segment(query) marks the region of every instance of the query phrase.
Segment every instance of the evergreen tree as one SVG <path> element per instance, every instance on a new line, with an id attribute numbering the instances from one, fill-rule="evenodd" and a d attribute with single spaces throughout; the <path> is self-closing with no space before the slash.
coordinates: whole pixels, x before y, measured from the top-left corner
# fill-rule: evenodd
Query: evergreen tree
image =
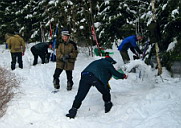
<path id="1" fill-rule="evenodd" d="M 141 3 L 138 1 L 133 1 L 129 0 L 125 1 L 121 0 L 117 1 L 113 0 L 111 0 L 108 2 L 106 1 L 101 4 L 99 8 L 99 10 L 98 19 L 101 24 L 99 28 L 99 31 L 101 39 L 102 44 L 103 44 L 106 46 L 104 47 L 111 46 L 111 42 L 114 42 L 118 40 L 118 39 L 122 39 L 127 36 L 135 34 L 138 32 L 142 32 L 143 31 L 142 29 L 145 25 L 145 24 L 141 22 L 141 15 L 143 15 L 148 5 L 148 1 L 147 3 L 146 1 Z M 140 8 L 141 6 L 141 10 Z"/>
<path id="2" fill-rule="evenodd" d="M 65 27 L 71 30 L 72 34 L 71 34 L 75 41 L 79 42 L 79 45 L 89 46 L 96 45 L 95 42 L 92 42 L 91 33 L 91 25 L 95 25 L 98 40 L 102 47 L 111 47 L 112 43 L 127 36 L 141 32 L 147 37 L 151 36 L 148 30 L 148 25 L 151 23 L 152 19 L 151 5 L 149 0 L 105 0 L 107 1 L 99 0 L 54 0 L 56 1 L 48 0 L 0 0 L 0 30 L 0 38 L 4 43 L 4 37 L 5 33 L 11 33 L 18 32 L 23 35 L 24 39 L 29 42 L 37 41 L 41 41 L 41 32 L 40 23 L 44 24 L 43 25 L 44 34 L 47 41 L 49 38 L 49 28 L 50 22 L 54 31 L 56 24 L 59 24 L 59 30 Z M 181 36 L 180 26 L 181 22 L 181 1 L 173 0 L 156 0 L 156 10 L 155 14 L 160 28 L 161 40 L 159 43 L 159 48 L 160 46 L 162 52 L 165 52 L 169 44 L 176 39 L 179 43 Z"/>
<path id="3" fill-rule="evenodd" d="M 10 6 L 8 5 L 13 5 L 15 2 L 15 0 L 9 0 L 5 1 L 7 0 L 2 0 L 0 3 L 0 9 L 1 7 L 0 11 L 1 15 L 0 20 L 1 18 L 0 22 L 1 34 L 0 38 L 4 41 L 3 42 L 5 41 L 4 36 L 7 32 L 12 33 L 14 33 L 14 30 L 11 29 L 15 29 L 14 28 L 13 24 L 14 14 L 15 16 L 13 8 Z"/>

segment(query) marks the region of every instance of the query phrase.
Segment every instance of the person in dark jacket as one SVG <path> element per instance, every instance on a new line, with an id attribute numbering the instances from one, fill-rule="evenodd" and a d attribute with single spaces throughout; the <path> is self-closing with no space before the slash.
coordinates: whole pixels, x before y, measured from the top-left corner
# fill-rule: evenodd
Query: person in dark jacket
<path id="1" fill-rule="evenodd" d="M 67 78 L 67 91 L 68 91 L 72 90 L 73 84 L 73 79 L 72 72 L 74 69 L 75 62 L 78 54 L 78 51 L 76 43 L 74 41 L 70 40 L 70 33 L 67 29 L 63 29 L 61 33 L 61 36 L 62 37 L 58 38 L 57 43 L 58 45 L 56 49 L 56 68 L 53 77 L 53 81 L 54 87 L 55 89 L 59 89 L 60 87 L 59 81 L 60 83 L 59 77 L 63 70 L 67 71 L 66 72 Z"/>
<path id="2" fill-rule="evenodd" d="M 42 63 L 43 64 L 47 62 L 46 59 L 48 59 L 48 49 L 51 45 L 51 42 L 40 42 L 42 43 L 35 44 L 35 45 L 31 47 L 31 51 L 34 57 L 33 65 L 36 65 L 38 61 L 38 55 L 41 59 Z"/>
<path id="3" fill-rule="evenodd" d="M 81 79 L 79 83 L 79 86 L 77 94 L 75 97 L 72 107 L 69 111 L 69 112 L 66 116 L 70 118 L 74 118 L 76 115 L 77 111 L 80 107 L 89 90 L 92 87 L 90 86 L 95 86 L 97 89 L 102 95 L 103 100 L 105 104 L 105 113 L 109 112 L 111 109 L 113 105 L 111 101 L 111 97 L 109 84 L 108 81 L 112 78 L 110 77 L 115 76 L 119 79 L 126 79 L 127 77 L 128 76 L 124 74 L 117 71 L 113 66 L 116 62 L 110 56 L 106 56 L 106 58 L 104 58 L 94 61 L 87 66 L 81 73 Z"/>
<path id="4" fill-rule="evenodd" d="M 143 36 L 139 35 L 135 36 L 137 35 L 132 35 L 134 36 L 130 36 L 124 39 L 119 46 L 118 49 L 119 50 L 123 60 L 125 64 L 129 62 L 130 60 L 128 53 L 128 49 L 130 48 L 130 49 L 136 56 L 137 58 L 138 56 L 137 52 L 140 54 L 142 54 L 142 52 L 139 48 L 136 42 L 139 41 L 141 41 L 143 38 Z"/>

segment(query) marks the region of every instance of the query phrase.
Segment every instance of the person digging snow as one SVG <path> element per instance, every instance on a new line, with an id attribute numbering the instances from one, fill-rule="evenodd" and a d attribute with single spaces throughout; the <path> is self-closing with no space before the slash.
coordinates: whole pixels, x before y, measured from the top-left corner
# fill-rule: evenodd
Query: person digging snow
<path id="1" fill-rule="evenodd" d="M 36 44 L 31 47 L 31 51 L 34 57 L 33 65 L 35 66 L 38 62 L 38 57 L 40 57 L 42 62 L 42 64 L 50 62 L 49 61 L 49 57 L 48 48 L 50 48 L 52 44 L 51 42 L 41 42 L 37 44 Z"/>
<path id="2" fill-rule="evenodd" d="M 144 37 L 139 34 L 136 35 L 130 36 L 125 38 L 118 47 L 118 51 L 119 50 L 125 65 L 127 63 L 131 60 L 130 59 L 128 54 L 128 50 L 130 47 L 130 50 L 136 55 L 136 59 L 138 56 L 137 52 L 140 54 L 144 53 L 139 49 L 139 48 L 136 42 L 139 41 L 141 41 L 143 38 Z"/>
<path id="3" fill-rule="evenodd" d="M 77 111 L 80 107 L 89 90 L 92 87 L 90 86 L 95 86 L 97 89 L 102 95 L 103 100 L 105 104 L 105 113 L 109 112 L 111 109 L 113 105 L 111 101 L 111 97 L 109 84 L 108 81 L 112 78 L 110 77 L 115 76 L 119 79 L 127 79 L 127 75 L 119 72 L 112 66 L 117 62 L 110 57 L 111 56 L 105 56 L 107 57 L 94 61 L 87 66 L 81 73 L 81 79 L 79 83 L 79 86 L 77 94 L 75 97 L 72 107 L 69 111 L 69 113 L 65 115 L 70 118 L 74 118 L 76 116 L 77 112 Z"/>

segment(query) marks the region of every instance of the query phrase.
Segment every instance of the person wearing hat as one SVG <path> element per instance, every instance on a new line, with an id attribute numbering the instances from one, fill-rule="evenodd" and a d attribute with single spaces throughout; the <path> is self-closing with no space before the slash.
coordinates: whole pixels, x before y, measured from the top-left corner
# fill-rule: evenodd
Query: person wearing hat
<path id="1" fill-rule="evenodd" d="M 81 79 L 80 79 L 78 91 L 73 102 L 72 108 L 70 109 L 68 114 L 65 115 L 70 118 L 74 118 L 76 116 L 77 112 L 86 96 L 91 87 L 91 86 L 95 86 L 97 89 L 102 95 L 102 96 L 104 103 L 105 109 L 105 113 L 109 112 L 111 109 L 113 105 L 111 101 L 110 87 L 108 83 L 112 76 L 116 76 L 119 79 L 127 79 L 127 75 L 126 75 L 123 73 L 118 72 L 113 66 L 116 62 L 116 61 L 112 59 L 109 55 L 106 55 L 106 57 L 92 62 L 81 72 Z"/>
<path id="2" fill-rule="evenodd" d="M 26 49 L 24 40 L 20 35 L 16 34 L 15 35 L 7 33 L 5 36 L 6 42 L 8 45 L 8 47 L 10 50 L 12 60 L 11 63 L 11 69 L 14 70 L 15 70 L 16 64 L 17 61 L 19 65 L 19 68 L 23 69 L 23 65 L 22 56 L 24 55 L 25 49 L 25 47 Z"/>
<path id="3" fill-rule="evenodd" d="M 50 62 L 49 61 L 50 54 L 48 52 L 48 48 L 52 47 L 51 46 L 51 42 L 41 42 L 37 44 L 36 44 L 31 47 L 31 51 L 34 57 L 33 65 L 36 65 L 38 61 L 38 56 L 41 58 L 42 64 Z"/>
<path id="4" fill-rule="evenodd" d="M 119 50 L 123 60 L 124 64 L 128 63 L 130 60 L 128 53 L 128 49 L 130 48 L 130 49 L 136 56 L 137 58 L 138 56 L 137 52 L 140 54 L 142 54 L 142 52 L 139 48 L 136 42 L 139 41 L 141 41 L 143 38 L 143 36 L 142 36 L 138 34 L 139 35 L 134 35 L 127 37 L 124 39 L 123 40 L 119 46 L 118 45 L 118 50 Z"/>
<path id="5" fill-rule="evenodd" d="M 59 81 L 60 83 L 59 77 L 63 70 L 65 70 L 67 77 L 67 91 L 72 90 L 73 82 L 72 72 L 74 68 L 75 62 L 78 54 L 78 50 L 76 44 L 76 43 L 71 40 L 70 39 L 70 33 L 67 29 L 63 29 L 61 33 L 61 40 L 59 37 L 57 41 L 58 45 L 56 49 L 56 68 L 53 77 L 53 81 L 54 87 L 55 89 L 59 89 L 60 87 Z"/>

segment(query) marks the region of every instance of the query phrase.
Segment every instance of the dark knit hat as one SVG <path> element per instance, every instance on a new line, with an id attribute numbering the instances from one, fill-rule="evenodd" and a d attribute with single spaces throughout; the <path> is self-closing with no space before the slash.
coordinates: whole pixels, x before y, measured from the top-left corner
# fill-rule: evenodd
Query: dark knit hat
<path id="1" fill-rule="evenodd" d="M 112 57 L 108 56 L 107 56 L 104 58 L 112 64 L 116 64 L 117 62 L 115 60 L 114 61 Z"/>
<path id="2" fill-rule="evenodd" d="M 68 36 L 70 36 L 70 31 L 67 29 L 63 29 L 61 32 L 62 37 L 63 35 Z"/>

